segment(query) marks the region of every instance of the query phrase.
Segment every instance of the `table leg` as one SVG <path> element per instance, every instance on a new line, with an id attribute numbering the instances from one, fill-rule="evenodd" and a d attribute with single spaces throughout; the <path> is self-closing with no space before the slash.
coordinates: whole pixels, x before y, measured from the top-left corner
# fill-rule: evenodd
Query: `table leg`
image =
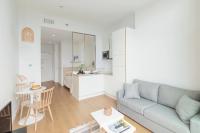
<path id="1" fill-rule="evenodd" d="M 43 119 L 44 115 L 44 113 L 37 113 L 36 119 L 35 121 L 34 111 L 32 107 L 30 110 L 30 114 L 28 118 L 27 117 L 27 121 L 26 118 L 22 118 L 18 123 L 20 125 L 24 126 L 25 125 L 29 125 L 34 124 L 34 123 L 39 121 Z M 33 104 L 34 102 L 34 94 L 31 94 L 30 97 L 30 103 Z"/>
<path id="2" fill-rule="evenodd" d="M 30 125 L 35 123 L 35 117 L 34 117 L 34 114 L 33 115 L 29 115 L 29 117 L 27 118 L 27 121 L 26 118 L 23 118 L 18 122 L 18 124 L 24 126 Z M 36 122 L 37 122 L 43 119 L 44 116 L 44 113 L 37 113 L 37 116 L 36 116 Z M 26 122 L 25 122 L 26 121 Z"/>

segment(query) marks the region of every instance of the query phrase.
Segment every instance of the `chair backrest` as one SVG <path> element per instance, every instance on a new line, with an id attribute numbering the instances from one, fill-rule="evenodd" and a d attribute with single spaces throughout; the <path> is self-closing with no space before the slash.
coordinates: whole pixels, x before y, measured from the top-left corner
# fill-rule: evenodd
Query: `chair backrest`
<path id="1" fill-rule="evenodd" d="M 26 76 L 22 75 L 17 75 L 17 82 L 20 83 L 28 82 L 28 78 Z"/>
<path id="2" fill-rule="evenodd" d="M 24 89 L 30 88 L 32 86 L 28 83 L 17 83 L 16 86 L 17 91 L 20 91 Z"/>
<path id="3" fill-rule="evenodd" d="M 41 94 L 41 100 L 42 98 L 41 103 L 41 105 L 39 106 L 45 107 L 50 105 L 52 101 L 53 91 L 55 87 L 52 87 L 52 88 L 44 90 Z"/>
<path id="4" fill-rule="evenodd" d="M 17 75 L 17 84 L 16 85 L 17 91 L 19 91 L 29 87 L 31 87 L 31 85 L 28 80 L 28 78 L 23 75 Z"/>
<path id="5" fill-rule="evenodd" d="M 17 83 L 16 86 L 16 92 L 19 91 L 23 91 L 21 90 L 26 89 L 30 87 L 30 84 L 26 83 Z M 20 101 L 21 102 L 25 101 L 30 99 L 30 95 L 28 94 L 17 94 L 17 97 Z"/>

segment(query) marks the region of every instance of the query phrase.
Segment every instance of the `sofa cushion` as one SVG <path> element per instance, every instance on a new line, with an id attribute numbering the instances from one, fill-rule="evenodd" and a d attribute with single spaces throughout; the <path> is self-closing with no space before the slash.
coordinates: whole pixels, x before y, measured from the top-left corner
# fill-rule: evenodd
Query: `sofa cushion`
<path id="1" fill-rule="evenodd" d="M 134 83 L 136 84 L 124 84 L 124 88 L 125 92 L 124 97 L 126 99 L 132 99 L 130 98 L 140 99 L 139 91 L 138 87 L 138 83 Z"/>
<path id="2" fill-rule="evenodd" d="M 133 83 L 137 83 L 139 84 L 139 88 L 140 96 L 144 98 L 152 101 L 157 102 L 158 94 L 158 92 L 159 84 L 145 81 L 139 80 L 138 81 L 137 79 L 133 81 Z"/>
<path id="3" fill-rule="evenodd" d="M 190 119 L 200 111 L 200 102 L 196 101 L 185 95 L 181 97 L 177 105 L 176 106 L 176 111 L 180 118 L 184 123 L 188 124 L 190 123 Z"/>
<path id="4" fill-rule="evenodd" d="M 196 91 L 186 90 L 174 87 L 167 85 L 160 85 L 158 95 L 158 103 L 160 103 L 161 104 L 175 109 L 176 106 L 179 100 L 183 95 L 187 95 L 192 98 L 196 100 L 200 100 L 200 91 Z"/>
<path id="5" fill-rule="evenodd" d="M 144 116 L 150 120 L 160 125 L 161 126 L 170 130 L 173 132 L 178 133 L 190 133 L 189 126 L 189 125 L 183 123 L 179 118 L 175 110 L 171 108 L 158 104 L 156 105 L 151 107 L 145 110 L 144 111 Z"/>
<path id="6" fill-rule="evenodd" d="M 157 104 L 158 103 L 156 103 L 152 101 L 141 98 L 142 99 L 123 99 L 119 102 L 123 105 L 126 106 L 130 109 L 138 113 L 143 115 L 145 113 L 143 113 L 145 109 L 146 109 Z"/>

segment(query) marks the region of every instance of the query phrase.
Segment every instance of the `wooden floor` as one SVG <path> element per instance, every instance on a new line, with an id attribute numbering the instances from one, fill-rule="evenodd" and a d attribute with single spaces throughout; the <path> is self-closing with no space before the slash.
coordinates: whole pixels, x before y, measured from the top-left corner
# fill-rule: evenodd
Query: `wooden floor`
<path id="1" fill-rule="evenodd" d="M 115 100 L 103 95 L 92 98 L 79 102 L 73 97 L 71 95 L 67 89 L 58 85 L 56 85 L 56 86 L 53 97 L 53 102 L 51 106 L 52 112 L 54 119 L 52 122 L 49 115 L 47 111 L 45 117 L 45 118 L 39 122 L 38 123 L 37 133 L 68 133 L 69 129 L 90 121 L 93 120 L 91 116 L 90 115 L 91 112 L 101 109 L 105 106 L 111 106 L 116 107 L 116 103 Z M 125 117 L 126 120 L 136 127 L 136 133 L 150 133 L 150 131 L 135 122 L 127 117 Z M 20 127 L 17 123 L 19 119 L 19 114 L 17 114 L 16 120 L 15 120 L 13 128 L 16 129 L 20 128 Z M 28 133 L 35 133 L 34 129 L 34 125 L 30 125 L 32 126 L 28 126 Z M 48 88 L 49 87 L 55 84 L 47 84 Z"/>

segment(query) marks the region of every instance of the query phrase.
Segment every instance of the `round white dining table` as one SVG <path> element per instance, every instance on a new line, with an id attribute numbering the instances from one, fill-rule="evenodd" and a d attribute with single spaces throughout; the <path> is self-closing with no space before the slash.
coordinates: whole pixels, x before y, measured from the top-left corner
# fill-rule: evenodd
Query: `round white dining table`
<path id="1" fill-rule="evenodd" d="M 29 94 L 30 96 L 30 104 L 33 104 L 34 102 L 35 99 L 36 101 L 36 96 L 38 96 L 37 99 L 38 100 L 40 100 L 40 98 L 42 91 L 46 89 L 46 87 L 42 86 L 42 87 L 36 90 L 34 90 L 30 88 L 23 89 L 19 91 L 16 92 L 16 94 Z M 43 119 L 44 115 L 43 113 L 38 113 L 36 117 L 36 121 L 34 115 L 34 111 L 32 107 L 30 110 L 30 114 L 27 119 L 26 121 L 26 118 L 23 118 L 19 120 L 18 124 L 24 126 L 30 125 L 36 122 L 37 120 L 37 122 Z M 39 96 L 39 99 L 38 98 Z"/>

